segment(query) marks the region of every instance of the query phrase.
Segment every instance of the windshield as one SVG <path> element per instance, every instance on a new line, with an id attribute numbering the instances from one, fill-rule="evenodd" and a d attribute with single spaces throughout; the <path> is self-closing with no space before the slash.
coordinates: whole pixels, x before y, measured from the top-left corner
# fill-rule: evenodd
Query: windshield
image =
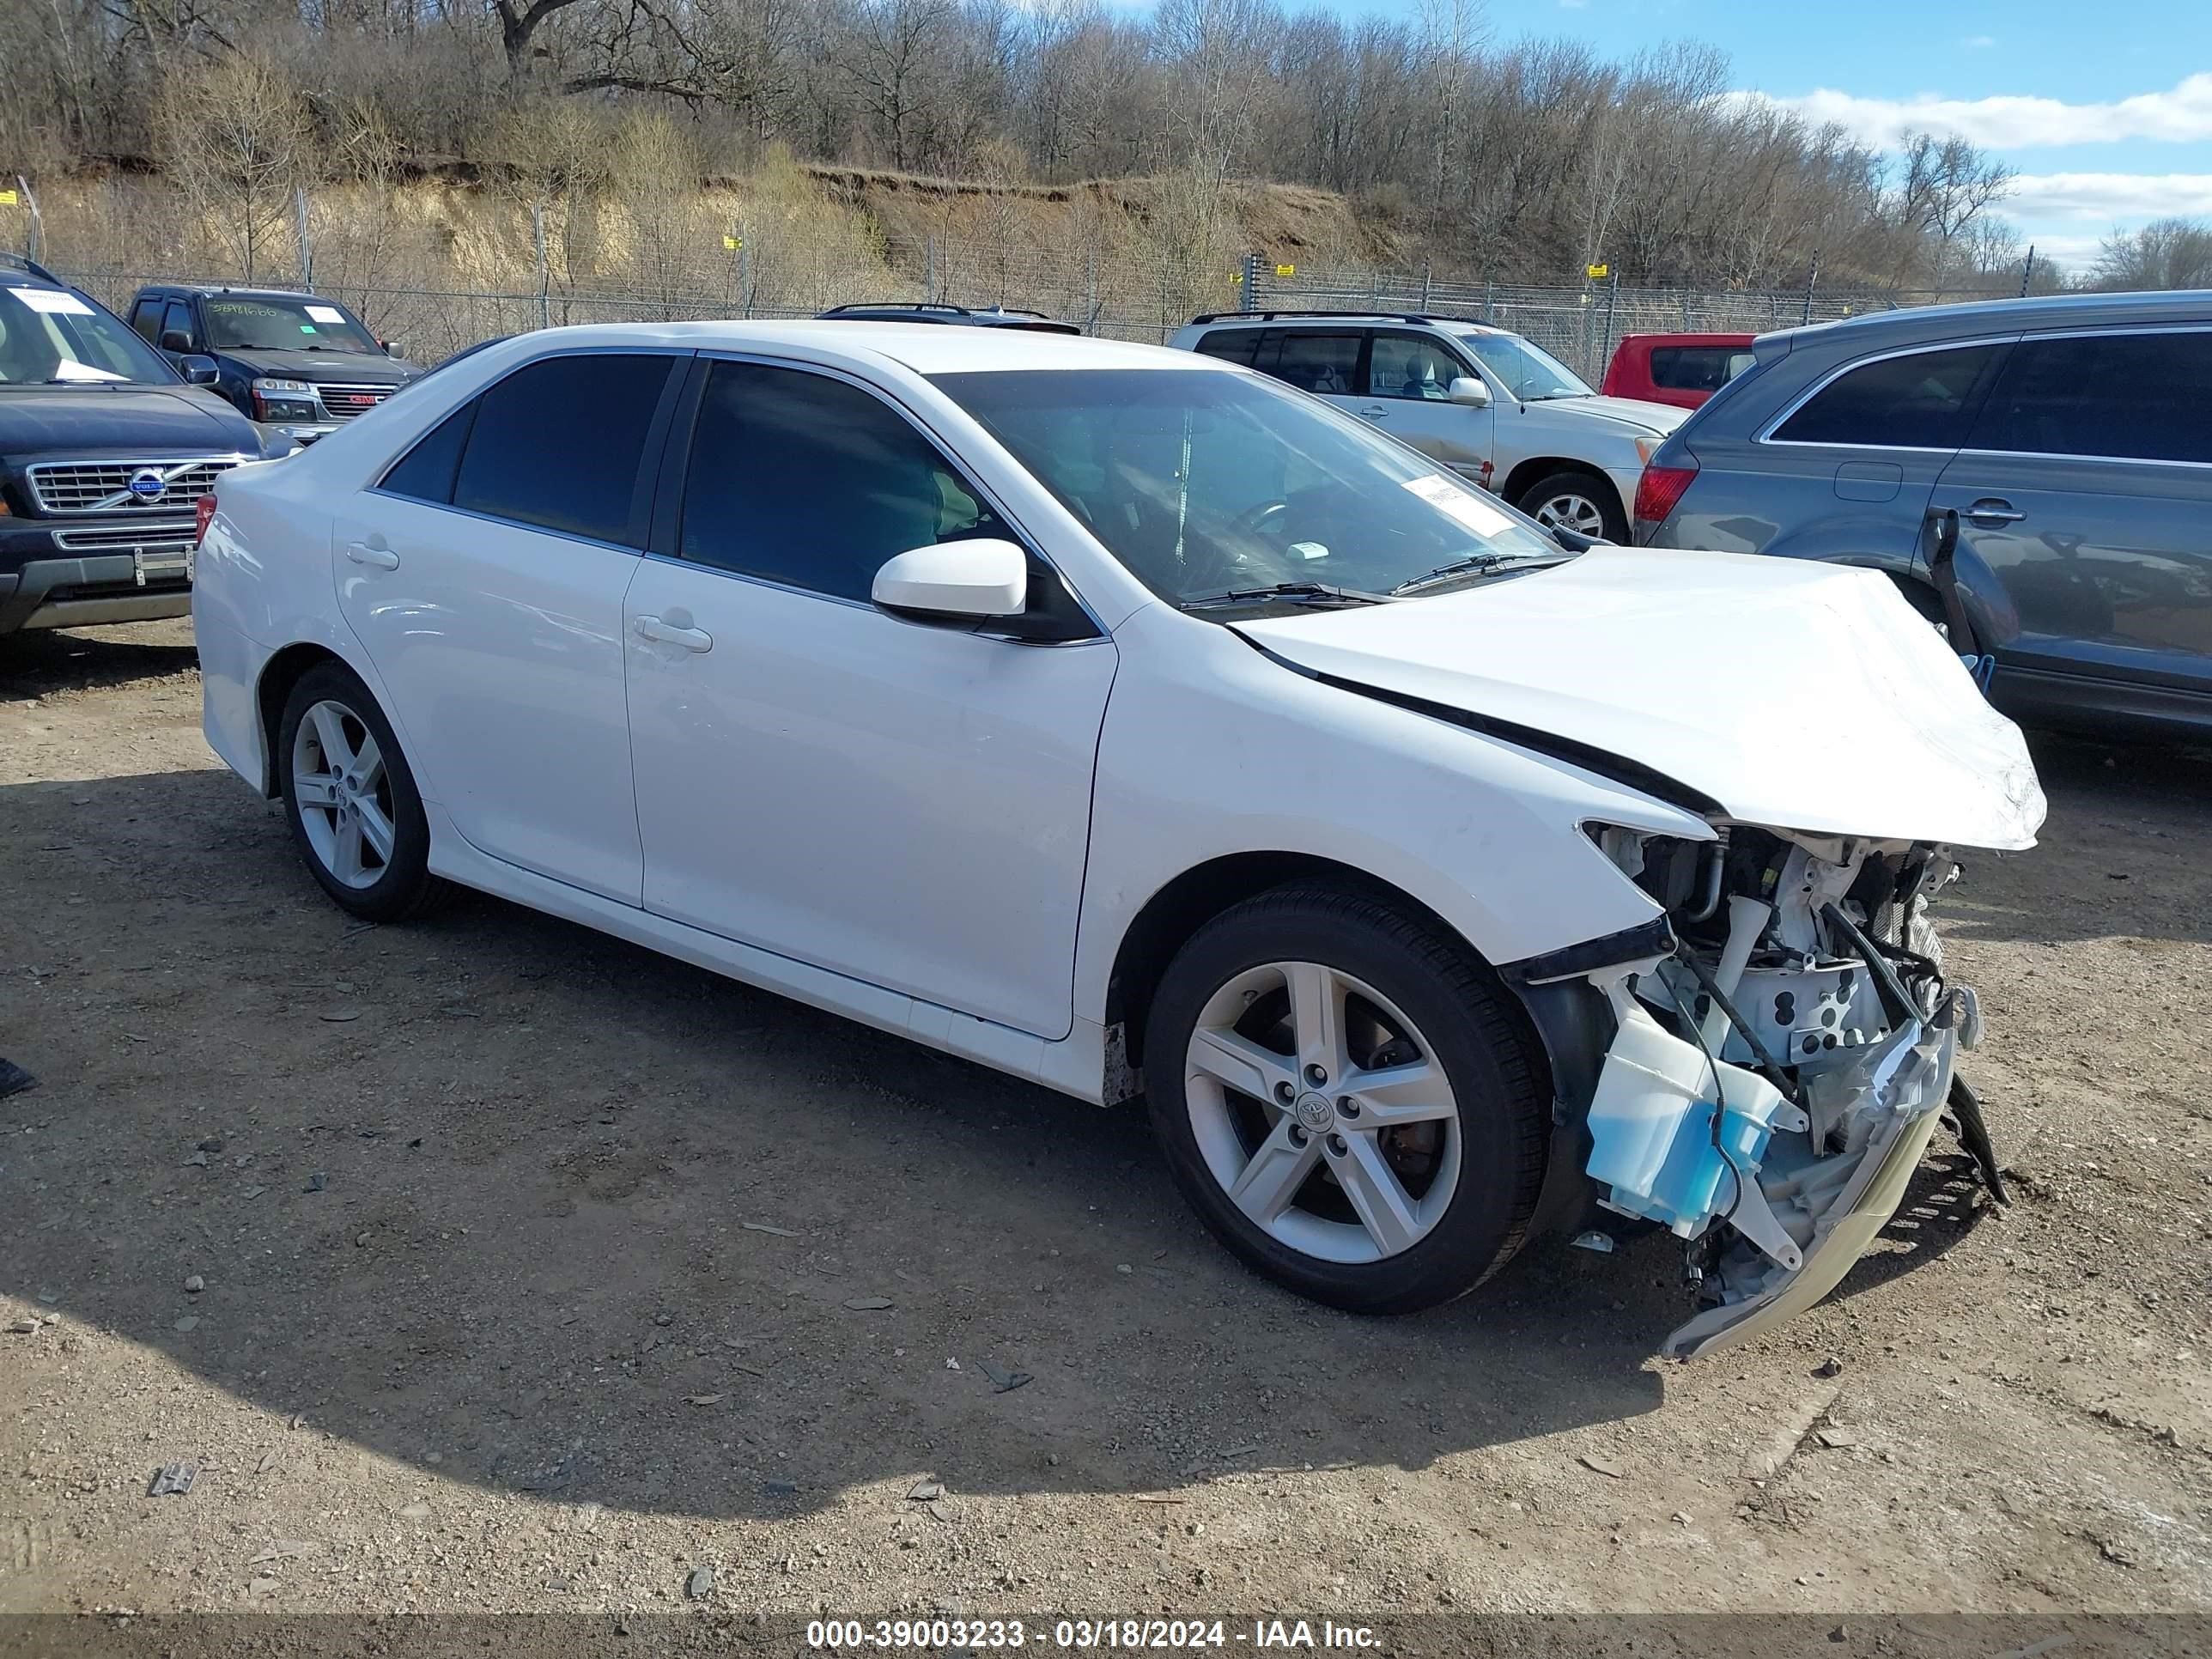
<path id="1" fill-rule="evenodd" d="M 1425 459 L 1325 404 L 1261 377 L 1213 370 L 1081 369 L 976 372 L 934 376 L 934 383 L 978 420 L 1153 592 L 1178 605 L 1287 584 L 1383 594 L 1450 567 L 1563 554 L 1538 526 Z"/>
<path id="2" fill-rule="evenodd" d="M 377 354 L 380 349 L 365 329 L 341 307 L 324 301 L 222 295 L 205 296 L 201 302 L 210 346 L 216 349 L 319 349 Z"/>
<path id="3" fill-rule="evenodd" d="M 1504 385 L 1508 396 L 1521 403 L 1595 395 L 1592 388 L 1563 364 L 1532 343 L 1515 335 L 1500 333 L 1465 333 L 1460 337 L 1488 373 Z"/>
<path id="4" fill-rule="evenodd" d="M 180 379 L 165 361 L 118 319 L 76 295 L 62 289 L 0 283 L 0 385 L 152 383 L 173 386 Z"/>

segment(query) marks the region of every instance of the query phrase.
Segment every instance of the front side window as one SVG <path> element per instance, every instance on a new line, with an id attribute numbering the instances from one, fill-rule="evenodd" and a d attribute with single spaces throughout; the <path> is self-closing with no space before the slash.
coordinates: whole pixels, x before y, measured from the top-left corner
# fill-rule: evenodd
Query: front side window
<path id="1" fill-rule="evenodd" d="M 1307 392 L 1322 395 L 1352 395 L 1356 392 L 1357 374 L 1362 341 L 1358 332 L 1328 333 L 1289 331 L 1282 335 L 1278 357 L 1273 366 L 1263 365 L 1288 384 Z"/>
<path id="2" fill-rule="evenodd" d="M 643 544 L 647 500 L 640 481 L 641 463 L 655 414 L 677 360 L 659 356 L 586 352 L 526 364 L 482 394 L 453 486 L 453 504 L 459 508 L 577 537 L 633 547 Z"/>
<path id="3" fill-rule="evenodd" d="M 322 301 L 224 295 L 204 297 L 201 303 L 211 349 L 258 349 L 328 350 L 374 354 L 380 349 L 365 328 L 342 307 Z"/>
<path id="4" fill-rule="evenodd" d="M 128 382 L 177 385 L 179 377 L 165 360 L 118 318 L 71 291 L 59 289 L 0 283 L 0 386 Z"/>
<path id="5" fill-rule="evenodd" d="M 1848 371 L 1819 392 L 1772 434 L 1773 441 L 1956 450 L 1965 442 L 1978 401 L 1978 392 L 1999 361 L 2002 349 L 1994 343 L 1915 352 L 1877 360 Z"/>
<path id="6" fill-rule="evenodd" d="M 1371 349 L 1368 382 L 1368 396 L 1434 402 L 1448 401 L 1451 380 L 1468 375 L 1470 371 L 1449 349 L 1433 338 L 1413 333 L 1381 333 L 1375 337 Z"/>
<path id="7" fill-rule="evenodd" d="M 969 412 L 1145 585 L 1172 603 L 1185 604 L 1287 584 L 1316 584 L 1379 594 L 1421 582 L 1447 567 L 1472 566 L 1563 556 L 1561 548 L 1531 521 L 1351 416 L 1289 393 L 1270 381 L 1197 368 L 1186 370 L 1016 370 L 940 374 L 933 382 Z"/>
<path id="8" fill-rule="evenodd" d="M 1512 399 L 1523 404 L 1596 395 L 1586 382 L 1555 358 L 1528 341 L 1510 333 L 1469 333 L 1462 336 L 1463 343 Z"/>
<path id="9" fill-rule="evenodd" d="M 712 365 L 701 398 L 684 491 L 679 550 L 685 559 L 832 597 L 866 602 L 880 566 L 899 553 L 961 537 L 1006 537 L 1008 531 L 929 441 L 894 410 L 857 386 L 826 375 L 753 363 L 719 361 Z"/>
<path id="10" fill-rule="evenodd" d="M 2027 340 L 2017 345 L 1987 402 L 1971 442 L 1974 449 L 2043 455 L 2106 457 L 2153 461 L 2212 463 L 2212 330 Z"/>

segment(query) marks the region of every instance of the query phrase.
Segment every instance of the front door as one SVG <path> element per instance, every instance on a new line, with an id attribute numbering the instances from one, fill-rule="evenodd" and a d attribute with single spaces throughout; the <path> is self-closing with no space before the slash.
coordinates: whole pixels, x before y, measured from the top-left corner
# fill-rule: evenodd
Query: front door
<path id="1" fill-rule="evenodd" d="M 1492 405 L 1476 407 L 1450 403 L 1448 393 L 1453 379 L 1476 376 L 1476 372 L 1434 337 L 1407 331 L 1378 330 L 1373 334 L 1366 374 L 1365 397 L 1357 404 L 1357 412 L 1387 432 L 1473 482 L 1489 486 L 1495 419 Z"/>
<path id="2" fill-rule="evenodd" d="M 1049 1039 L 1071 1030 L 1073 945 L 1088 838 L 1094 755 L 1115 664 L 1109 639 L 1044 646 L 892 617 L 868 602 L 874 572 L 894 554 L 964 535 L 1012 536 L 980 489 L 902 415 L 866 390 L 826 373 L 718 360 L 705 372 L 668 554 L 643 562 L 623 608 L 631 737 L 647 909 L 770 951 Z M 1033 567 L 1033 605 L 1057 579 L 1040 562 Z"/>
<path id="3" fill-rule="evenodd" d="M 2212 327 L 2025 338 L 2015 347 L 1966 447 L 1942 473 L 1929 509 L 1959 513 L 1961 541 L 2000 580 L 2018 617 L 2020 636 L 1998 651 L 2000 696 L 2007 667 L 2192 690 L 2212 691 Z"/>
<path id="4" fill-rule="evenodd" d="M 634 905 L 640 902 L 642 869 L 631 780 L 622 637 L 623 596 L 638 569 L 650 504 L 643 460 L 657 455 L 684 360 L 665 356 L 587 353 L 538 360 L 495 384 L 424 437 L 372 489 L 354 498 L 336 517 L 332 558 L 343 615 L 374 662 L 424 797 L 445 808 L 460 835 L 481 851 L 531 871 Z"/>

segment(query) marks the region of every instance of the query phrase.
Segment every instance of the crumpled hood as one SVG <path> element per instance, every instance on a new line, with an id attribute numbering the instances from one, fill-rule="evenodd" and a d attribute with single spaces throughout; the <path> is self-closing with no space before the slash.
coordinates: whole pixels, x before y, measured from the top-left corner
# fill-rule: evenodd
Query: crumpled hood
<path id="1" fill-rule="evenodd" d="M 1239 632 L 1292 665 L 1349 685 L 1420 700 L 1559 738 L 1640 764 L 1711 798 L 1735 820 L 1777 829 L 2005 849 L 2032 847 L 2046 807 L 2020 729 L 1989 706 L 1949 647 L 1878 572 L 1758 556 L 1598 547 L 1564 564 L 1410 601 L 1235 623 Z"/>
<path id="2" fill-rule="evenodd" d="M 261 376 L 349 384 L 398 386 L 414 377 L 388 356 L 351 352 L 264 349 L 226 349 L 220 354 Z"/>
<path id="3" fill-rule="evenodd" d="M 1525 405 L 1531 413 L 1540 410 L 1569 412 L 1578 417 L 1600 416 L 1638 430 L 1662 435 L 1671 433 L 1692 411 L 1671 405 L 1604 395 L 1549 399 Z"/>

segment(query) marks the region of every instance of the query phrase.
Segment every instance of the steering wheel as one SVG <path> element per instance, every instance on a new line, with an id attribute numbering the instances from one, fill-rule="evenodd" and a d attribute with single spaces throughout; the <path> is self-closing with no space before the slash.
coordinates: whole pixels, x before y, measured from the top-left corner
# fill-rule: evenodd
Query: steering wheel
<path id="1" fill-rule="evenodd" d="M 1286 501 L 1276 500 L 1257 504 L 1240 514 L 1233 522 L 1237 531 L 1255 536 L 1280 534 L 1288 526 L 1281 520 L 1290 510 Z"/>

